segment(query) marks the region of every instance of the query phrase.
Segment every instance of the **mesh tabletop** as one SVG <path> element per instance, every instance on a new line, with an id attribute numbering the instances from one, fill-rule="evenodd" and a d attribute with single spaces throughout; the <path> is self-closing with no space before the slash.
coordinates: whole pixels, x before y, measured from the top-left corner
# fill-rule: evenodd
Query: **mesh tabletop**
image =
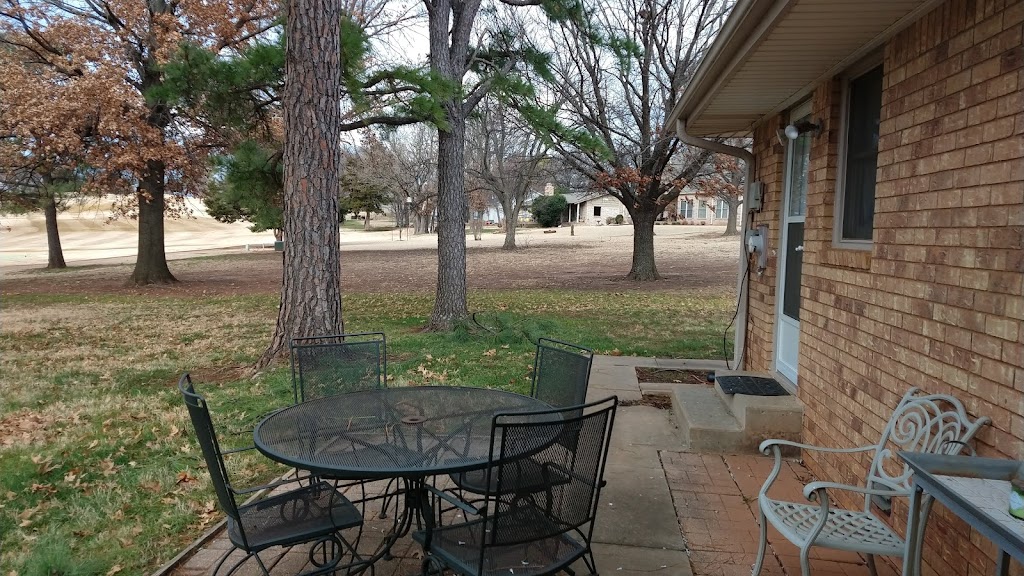
<path id="1" fill-rule="evenodd" d="M 487 466 L 490 449 L 490 429 L 493 416 L 499 413 L 514 413 L 551 409 L 545 402 L 526 396 L 492 389 L 457 387 L 409 387 L 370 390 L 320 398 L 295 405 L 268 416 L 253 430 L 257 449 L 271 459 L 294 467 L 337 478 L 353 478 L 416 477 L 465 471 Z M 537 439 L 538 451 L 552 440 L 546 437 Z"/>

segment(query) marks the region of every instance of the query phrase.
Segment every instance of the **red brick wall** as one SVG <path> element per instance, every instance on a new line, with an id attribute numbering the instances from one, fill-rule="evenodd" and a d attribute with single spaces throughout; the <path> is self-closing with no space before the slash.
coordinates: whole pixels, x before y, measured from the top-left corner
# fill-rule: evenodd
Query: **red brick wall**
<path id="1" fill-rule="evenodd" d="M 781 238 L 780 233 L 781 203 L 783 192 L 784 164 L 784 149 L 776 137 L 776 130 L 785 125 L 785 117 L 777 115 L 760 125 L 755 131 L 753 150 L 756 160 L 755 180 L 763 184 L 763 209 L 754 215 L 754 226 L 767 223 L 769 232 L 766 244 L 768 257 L 766 269 L 762 275 L 757 275 L 752 262 L 750 266 L 747 333 L 744 355 L 744 365 L 753 370 L 769 370 L 773 365 L 774 321 L 776 300 L 777 272 L 777 254 Z"/>
<path id="2" fill-rule="evenodd" d="M 841 85 L 837 80 L 818 86 L 813 95 L 813 117 L 825 118 L 825 129 L 812 145 L 803 263 L 799 395 L 805 406 L 804 440 L 815 444 L 852 446 L 875 442 L 892 410 L 909 385 L 961 397 L 972 414 L 990 416 L 994 423 L 979 435 L 981 454 L 1024 458 L 1024 195 L 1024 1 L 948 1 L 891 40 L 884 48 L 883 106 L 879 149 L 873 247 L 867 252 L 832 247 L 840 120 Z M 930 524 L 926 572 L 947 575 L 990 571 L 995 548 L 937 507 Z M 776 277 L 772 260 L 768 273 L 751 281 L 747 368 L 771 370 Z M 759 178 L 768 183 L 769 203 L 757 219 L 771 225 L 771 249 L 777 250 L 781 193 L 781 155 L 773 134 L 779 119 L 774 117 L 754 133 Z M 862 484 L 868 459 L 820 458 L 807 453 L 807 463 L 819 477 Z M 901 529 L 905 512 L 898 507 L 893 516 Z"/>

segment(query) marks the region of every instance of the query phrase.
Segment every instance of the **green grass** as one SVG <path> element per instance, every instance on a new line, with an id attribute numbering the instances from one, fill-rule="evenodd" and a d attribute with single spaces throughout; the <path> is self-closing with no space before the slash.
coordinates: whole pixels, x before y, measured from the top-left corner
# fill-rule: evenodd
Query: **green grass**
<path id="1" fill-rule="evenodd" d="M 175 384 L 179 373 L 192 370 L 198 389 L 208 396 L 224 447 L 251 444 L 251 428 L 267 411 L 292 402 L 290 370 L 284 365 L 248 379 L 236 370 L 253 362 L 265 347 L 276 316 L 276 296 L 196 298 L 115 296 L 26 295 L 5 297 L 0 336 L 0 574 L 39 575 L 146 574 L 170 558 L 221 516 Z M 432 296 L 408 294 L 349 294 L 344 301 L 347 331 L 384 331 L 388 337 L 389 385 L 441 384 L 496 387 L 522 392 L 528 390 L 535 338 L 545 335 L 590 346 L 600 353 L 693 358 L 721 357 L 721 339 L 734 305 L 731 295 L 694 292 L 620 294 L 550 290 L 476 292 L 469 298 L 475 320 L 447 335 L 422 332 L 432 306 Z M 242 455 L 230 464 L 238 484 L 267 480 L 283 470 L 254 455 Z"/>

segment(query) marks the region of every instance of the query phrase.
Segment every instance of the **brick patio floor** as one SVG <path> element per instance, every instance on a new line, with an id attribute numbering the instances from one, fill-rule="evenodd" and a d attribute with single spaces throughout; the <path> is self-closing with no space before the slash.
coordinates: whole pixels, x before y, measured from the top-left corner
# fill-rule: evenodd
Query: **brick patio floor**
<path id="1" fill-rule="evenodd" d="M 695 576 L 749 576 L 758 549 L 757 494 L 774 461 L 765 457 L 750 455 L 716 455 L 661 451 L 662 461 Z M 814 576 L 863 576 L 869 573 L 864 558 L 855 553 L 817 548 L 811 552 L 811 568 Z M 769 545 L 762 576 L 800 575 L 799 550 L 773 529 L 769 528 Z M 797 462 L 787 461 L 773 488 L 771 495 L 803 503 L 802 486 L 812 479 L 807 470 Z M 876 558 L 880 576 L 893 576 L 899 573 L 882 558 Z"/>

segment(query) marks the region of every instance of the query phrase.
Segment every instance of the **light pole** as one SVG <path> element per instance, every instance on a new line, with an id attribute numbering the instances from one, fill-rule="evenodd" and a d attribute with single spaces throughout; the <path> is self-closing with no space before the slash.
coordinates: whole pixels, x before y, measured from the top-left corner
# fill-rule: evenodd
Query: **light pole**
<path id="1" fill-rule="evenodd" d="M 412 208 L 413 200 L 411 196 L 407 195 L 405 199 L 405 203 L 406 209 L 405 214 L 406 222 L 406 226 L 409 226 L 411 228 L 411 212 Z M 407 235 L 410 240 L 411 240 L 412 229 Z"/>

